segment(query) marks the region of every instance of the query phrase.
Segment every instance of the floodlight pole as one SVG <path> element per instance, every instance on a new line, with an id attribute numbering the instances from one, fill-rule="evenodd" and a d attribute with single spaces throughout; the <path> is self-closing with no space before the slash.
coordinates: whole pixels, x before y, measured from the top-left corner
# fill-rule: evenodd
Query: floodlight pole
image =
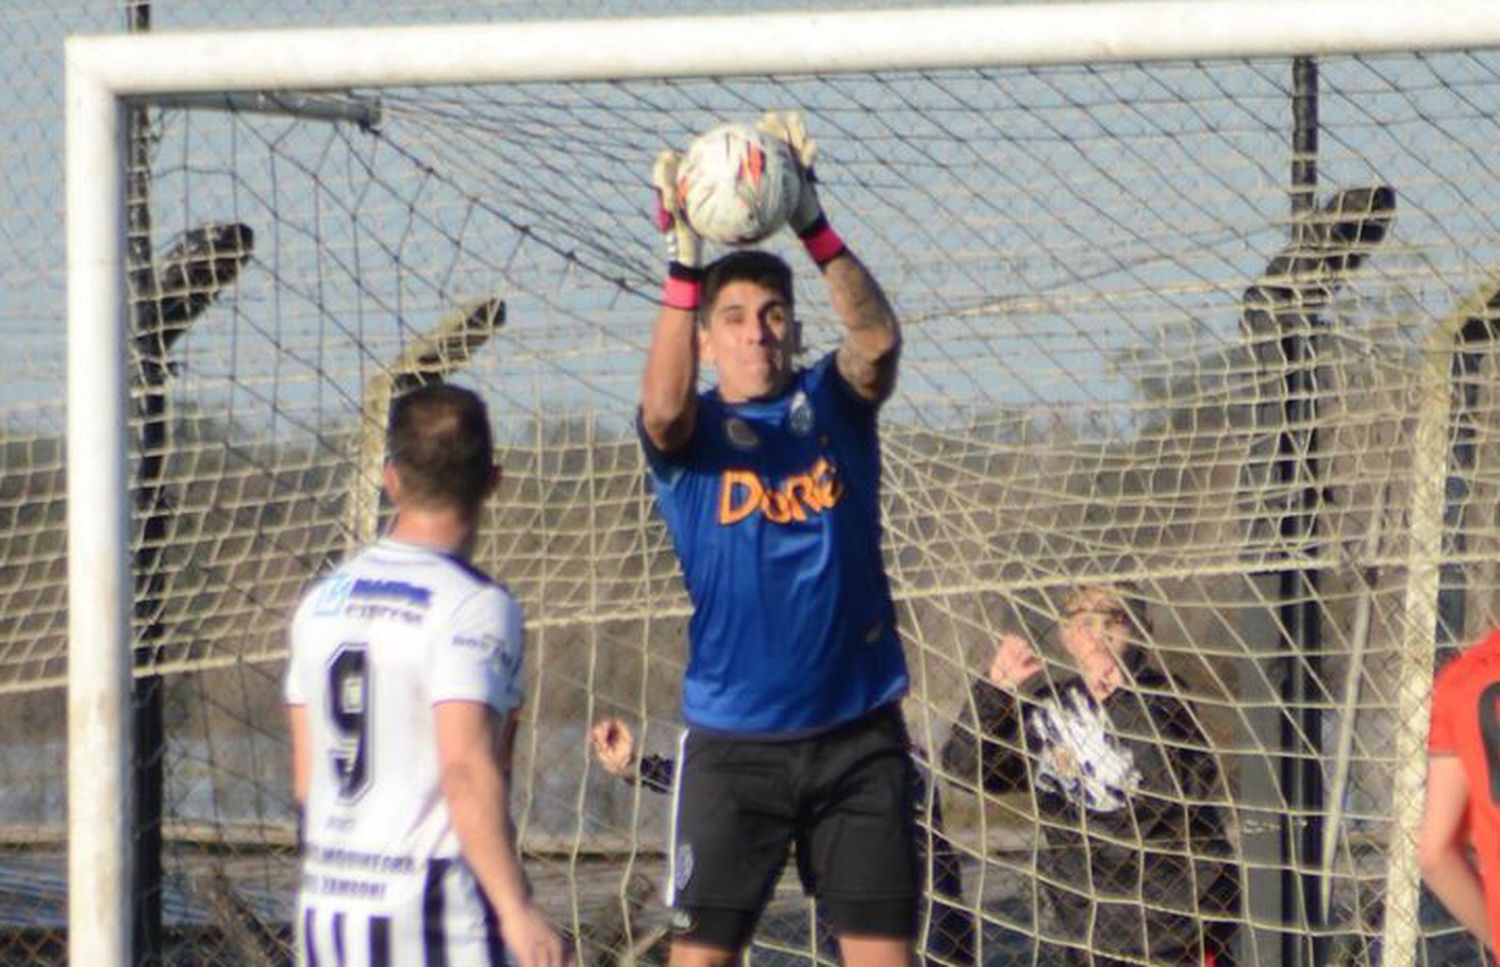
<path id="1" fill-rule="evenodd" d="M 164 678 L 159 674 L 148 671 L 133 678 L 132 695 L 136 733 L 136 752 L 133 763 L 136 804 L 133 881 L 132 943 L 135 963 L 147 967 L 160 963 L 162 954 L 162 915 L 165 728 L 163 705 Z M 159 563 L 168 525 L 162 507 L 161 477 L 166 439 L 164 383 L 167 371 L 158 358 L 141 355 L 133 375 L 142 426 L 141 452 L 135 506 L 143 518 L 141 536 L 134 555 L 134 615 L 140 626 L 140 638 L 133 650 L 133 666 L 152 663 L 154 645 L 164 634 L 160 613 L 163 584 Z M 148 107 L 136 104 L 128 112 L 127 234 L 130 273 L 148 273 L 151 263 L 150 157 L 152 134 Z M 150 30 L 151 8 L 149 0 L 127 0 L 127 28 L 132 33 Z M 136 330 L 137 341 L 148 334 Z"/>
<path id="2" fill-rule="evenodd" d="M 1287 496 L 1277 522 L 1286 566 L 1275 573 L 1278 599 L 1271 664 L 1282 705 L 1275 715 L 1275 794 L 1277 867 L 1271 883 L 1259 875 L 1249 876 L 1246 896 L 1256 909 L 1277 907 L 1279 960 L 1296 963 L 1310 953 L 1315 964 L 1323 962 L 1319 938 L 1299 942 L 1298 926 L 1324 923 L 1326 864 L 1304 862 L 1323 855 L 1326 805 L 1322 798 L 1321 722 L 1307 711 L 1318 712 L 1322 691 L 1319 663 L 1318 611 L 1303 590 L 1316 586 L 1316 570 L 1324 565 L 1316 551 L 1316 514 L 1319 501 L 1315 423 L 1306 413 L 1316 390 L 1309 343 L 1317 337 L 1311 322 L 1388 236 L 1398 198 L 1393 187 L 1378 185 L 1343 189 L 1331 194 L 1320 208 L 1299 210 L 1294 216 L 1287 245 L 1268 262 L 1261 276 L 1244 291 L 1240 324 L 1267 379 L 1279 386 L 1281 403 L 1270 407 L 1279 449 L 1271 469 Z"/>
<path id="3" fill-rule="evenodd" d="M 395 397 L 419 385 L 441 381 L 467 364 L 474 354 L 505 321 L 505 303 L 496 297 L 465 306 L 444 317 L 418 340 L 409 345 L 391 367 L 370 377 L 364 385 L 354 485 L 350 489 L 346 526 L 346 548 L 349 553 L 377 538 L 382 495 L 381 474 L 386 457 L 385 434 L 390 405 Z"/>
<path id="4" fill-rule="evenodd" d="M 1283 429 L 1278 441 L 1277 480 L 1288 492 L 1288 505 L 1281 518 L 1281 536 L 1290 554 L 1303 558 L 1306 565 L 1279 572 L 1278 629 L 1285 658 L 1281 683 L 1283 698 L 1281 784 L 1288 808 L 1282 815 L 1282 962 L 1285 967 L 1326 963 L 1327 940 L 1323 935 L 1319 877 L 1322 830 L 1319 814 L 1323 806 L 1321 759 L 1321 618 L 1317 601 L 1321 562 L 1304 560 L 1315 553 L 1320 502 L 1317 418 L 1317 333 L 1323 324 L 1315 306 L 1304 303 L 1304 289 L 1296 287 L 1293 311 L 1279 315 L 1282 354 L 1288 369 L 1284 380 Z M 1293 248 L 1304 248 L 1317 230 L 1310 217 L 1316 208 L 1318 136 L 1318 66 L 1315 58 L 1293 58 L 1291 201 Z"/>
<path id="5" fill-rule="evenodd" d="M 162 917 L 164 792 L 166 744 L 164 709 L 165 678 L 156 670 L 156 646 L 166 635 L 163 613 L 165 584 L 161 563 L 172 515 L 163 480 L 169 442 L 167 385 L 173 372 L 172 347 L 192 323 L 237 276 L 240 266 L 248 259 L 254 233 L 241 224 L 209 224 L 186 231 L 179 243 L 159 258 L 152 257 L 146 180 L 150 175 L 133 158 L 128 219 L 131 228 L 129 280 L 134 351 L 131 388 L 141 423 L 141 451 L 134 499 L 142 534 L 134 552 L 134 615 L 139 628 L 132 666 L 142 672 L 134 676 L 133 691 L 137 754 L 134 763 L 137 816 L 135 847 L 133 933 L 136 964 L 153 965 L 164 960 Z M 131 155 L 144 154 L 145 132 L 131 123 Z"/>

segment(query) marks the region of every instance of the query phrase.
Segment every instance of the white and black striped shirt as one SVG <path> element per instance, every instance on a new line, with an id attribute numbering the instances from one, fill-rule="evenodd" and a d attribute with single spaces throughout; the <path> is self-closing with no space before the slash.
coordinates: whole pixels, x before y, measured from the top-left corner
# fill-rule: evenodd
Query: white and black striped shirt
<path id="1" fill-rule="evenodd" d="M 433 706 L 442 701 L 479 701 L 504 714 L 519 706 L 523 696 L 523 623 L 519 606 L 504 588 L 459 559 L 428 548 L 384 539 L 346 563 L 304 596 L 293 622 L 285 701 L 306 708 L 310 762 L 298 921 L 298 963 L 313 967 L 504 965 L 506 961 L 496 916 L 463 857 L 441 788 Z"/>

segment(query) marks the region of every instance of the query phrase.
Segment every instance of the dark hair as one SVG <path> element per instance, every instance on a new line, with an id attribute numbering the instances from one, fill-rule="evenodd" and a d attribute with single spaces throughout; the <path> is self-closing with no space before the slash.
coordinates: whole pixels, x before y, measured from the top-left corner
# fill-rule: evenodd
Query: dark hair
<path id="1" fill-rule="evenodd" d="M 395 399 L 390 411 L 387 432 L 387 458 L 398 472 L 406 498 L 420 506 L 454 506 L 466 512 L 476 510 L 487 494 L 494 470 L 492 433 L 485 404 L 474 391 L 443 383 L 433 383 L 413 390 Z"/>
<path id="2" fill-rule="evenodd" d="M 1075 586 L 1068 594 L 1064 608 L 1065 614 L 1073 612 L 1069 605 L 1078 596 L 1091 591 L 1108 597 L 1117 606 L 1107 610 L 1131 627 L 1133 634 L 1143 640 L 1149 640 L 1154 629 L 1149 612 L 1149 603 L 1136 582 L 1126 581 L 1086 583 Z"/>
<path id="3" fill-rule="evenodd" d="M 720 257 L 706 267 L 701 294 L 701 321 L 705 321 L 722 289 L 733 282 L 748 281 L 779 293 L 790 309 L 794 305 L 792 270 L 788 264 L 777 255 L 762 250 L 737 250 Z"/>

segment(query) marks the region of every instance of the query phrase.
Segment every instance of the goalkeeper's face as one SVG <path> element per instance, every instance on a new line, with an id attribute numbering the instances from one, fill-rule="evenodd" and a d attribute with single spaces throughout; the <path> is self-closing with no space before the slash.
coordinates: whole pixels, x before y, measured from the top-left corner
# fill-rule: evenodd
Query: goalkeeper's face
<path id="1" fill-rule="evenodd" d="M 734 281 L 720 289 L 699 331 L 701 357 L 716 369 L 720 396 L 727 402 L 741 402 L 775 396 L 783 389 L 792 371 L 795 355 L 799 348 L 800 329 L 791 306 L 780 292 L 751 281 Z"/>

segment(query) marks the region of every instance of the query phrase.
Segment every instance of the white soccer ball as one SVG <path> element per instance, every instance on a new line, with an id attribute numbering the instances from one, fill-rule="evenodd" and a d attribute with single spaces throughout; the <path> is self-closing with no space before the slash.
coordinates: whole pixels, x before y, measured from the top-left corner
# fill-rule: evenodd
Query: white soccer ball
<path id="1" fill-rule="evenodd" d="M 689 147 L 679 168 L 678 189 L 680 205 L 690 225 L 702 236 L 722 245 L 745 245 L 761 241 L 782 226 L 796 207 L 801 191 L 801 170 L 787 143 L 746 124 L 729 122 L 700 135 Z"/>

